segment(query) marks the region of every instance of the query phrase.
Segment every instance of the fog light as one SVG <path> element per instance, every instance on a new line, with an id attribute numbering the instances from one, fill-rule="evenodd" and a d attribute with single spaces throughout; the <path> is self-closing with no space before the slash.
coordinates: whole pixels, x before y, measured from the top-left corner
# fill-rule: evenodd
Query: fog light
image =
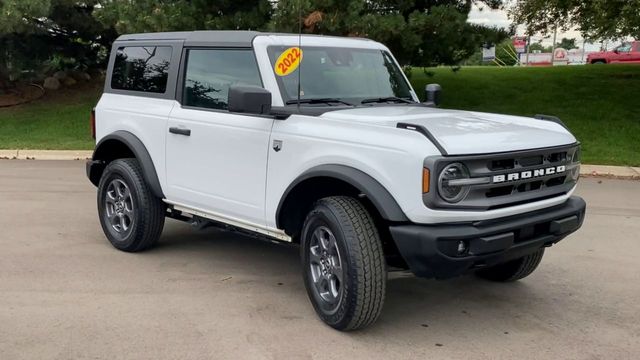
<path id="1" fill-rule="evenodd" d="M 458 255 L 462 255 L 466 253 L 467 249 L 467 245 L 466 242 L 461 240 L 462 241 L 459 241 L 457 245 L 457 249 Z"/>

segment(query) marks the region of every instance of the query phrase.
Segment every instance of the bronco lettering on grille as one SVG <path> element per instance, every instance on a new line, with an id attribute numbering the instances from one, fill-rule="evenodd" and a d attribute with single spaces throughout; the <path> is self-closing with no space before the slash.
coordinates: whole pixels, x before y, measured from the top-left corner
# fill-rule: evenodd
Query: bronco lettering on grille
<path id="1" fill-rule="evenodd" d="M 565 164 L 560 166 L 550 167 L 546 168 L 524 171 L 498 175 L 494 175 L 492 178 L 492 183 L 499 183 L 511 181 L 515 181 L 523 179 L 527 179 L 564 173 L 566 169 Z"/>

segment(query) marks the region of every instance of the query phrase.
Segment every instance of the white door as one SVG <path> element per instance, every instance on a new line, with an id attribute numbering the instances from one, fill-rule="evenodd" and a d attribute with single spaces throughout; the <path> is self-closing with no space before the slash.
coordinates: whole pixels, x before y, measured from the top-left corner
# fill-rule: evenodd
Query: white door
<path id="1" fill-rule="evenodd" d="M 166 155 L 167 201 L 198 209 L 228 219 L 242 222 L 246 225 L 265 225 L 264 211 L 266 171 L 270 132 L 274 120 L 270 118 L 230 113 L 226 110 L 227 94 L 229 85 L 262 85 L 252 49 L 186 49 L 186 69 L 182 88 L 181 105 L 176 105 L 170 115 L 167 128 Z"/>

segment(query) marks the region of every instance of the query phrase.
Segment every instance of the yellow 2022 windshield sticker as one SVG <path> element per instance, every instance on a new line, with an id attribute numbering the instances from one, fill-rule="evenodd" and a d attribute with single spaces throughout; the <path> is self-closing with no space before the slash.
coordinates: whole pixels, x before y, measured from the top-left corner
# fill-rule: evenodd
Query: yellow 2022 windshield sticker
<path id="1" fill-rule="evenodd" d="M 286 76 L 290 74 L 297 69 L 302 59 L 302 50 L 297 47 L 291 47 L 282 52 L 276 61 L 274 66 L 274 70 L 277 76 Z"/>

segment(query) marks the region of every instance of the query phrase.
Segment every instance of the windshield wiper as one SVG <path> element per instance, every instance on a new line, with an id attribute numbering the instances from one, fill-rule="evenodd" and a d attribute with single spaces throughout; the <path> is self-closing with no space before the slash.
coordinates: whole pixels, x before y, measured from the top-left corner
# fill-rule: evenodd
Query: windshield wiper
<path id="1" fill-rule="evenodd" d="M 361 104 L 372 103 L 382 103 L 389 102 L 410 103 L 415 103 L 414 101 L 406 98 L 402 98 L 393 96 L 392 97 L 388 97 L 368 98 L 361 101 Z"/>
<path id="2" fill-rule="evenodd" d="M 286 101 L 286 105 L 297 104 L 320 104 L 327 103 L 325 104 L 335 103 L 339 103 L 350 106 L 354 105 L 350 103 L 337 98 L 309 98 L 307 99 L 296 99 L 288 100 Z"/>

